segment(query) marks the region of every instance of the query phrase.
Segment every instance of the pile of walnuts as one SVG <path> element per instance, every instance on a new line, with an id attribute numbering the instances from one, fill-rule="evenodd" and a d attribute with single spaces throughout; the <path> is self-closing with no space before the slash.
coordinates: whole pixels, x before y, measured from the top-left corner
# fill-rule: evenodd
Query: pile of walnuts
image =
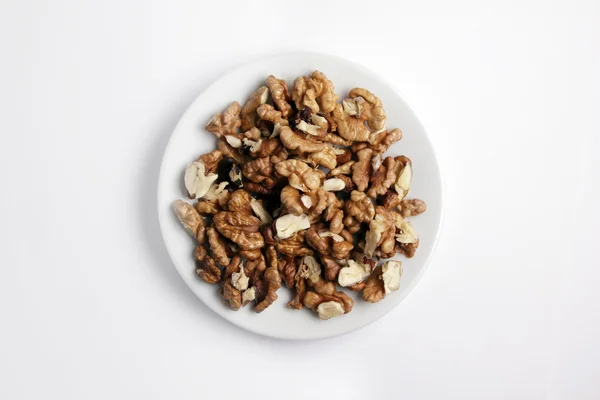
<path id="1" fill-rule="evenodd" d="M 286 81 L 269 76 L 265 85 L 256 90 L 243 107 L 236 101 L 210 120 L 206 129 L 218 138 L 218 149 L 201 156 L 186 168 L 184 182 L 190 198 L 198 201 L 193 205 L 178 199 L 173 205 L 176 215 L 198 244 L 194 252 L 198 276 L 208 283 L 220 285 L 220 292 L 230 309 L 237 310 L 253 301 L 255 312 L 261 312 L 275 301 L 282 282 L 296 293 L 287 306 L 293 309 L 310 308 L 323 320 L 351 312 L 355 301 L 335 285 L 362 292 L 364 301 L 375 303 L 399 288 L 402 271 L 401 261 L 389 261 L 377 266 L 378 259 L 393 257 L 397 252 L 412 258 L 419 243 L 418 236 L 407 218 L 425 212 L 426 206 L 422 200 L 405 198 L 410 188 L 412 175 L 412 161 L 405 156 L 383 157 L 389 146 L 403 137 L 399 129 L 387 130 L 385 113 L 380 99 L 366 89 L 354 88 L 340 104 L 331 81 L 321 72 L 315 70 L 311 76 L 297 77 L 290 92 Z"/>

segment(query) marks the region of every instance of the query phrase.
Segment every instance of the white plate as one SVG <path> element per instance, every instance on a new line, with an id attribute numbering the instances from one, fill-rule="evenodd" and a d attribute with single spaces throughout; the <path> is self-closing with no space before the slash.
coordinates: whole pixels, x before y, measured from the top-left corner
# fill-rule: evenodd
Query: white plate
<path id="1" fill-rule="evenodd" d="M 346 333 L 369 324 L 387 313 L 404 299 L 422 276 L 435 247 L 440 226 L 442 206 L 442 194 L 440 174 L 433 148 L 422 125 L 414 112 L 396 89 L 372 72 L 354 63 L 331 56 L 315 54 L 293 54 L 273 57 L 246 64 L 218 80 L 202 93 L 187 110 L 177 125 L 168 143 L 161 166 L 158 188 L 158 214 L 163 237 L 170 256 L 178 272 L 189 287 L 208 307 L 227 320 L 243 328 L 261 335 L 287 339 L 312 339 L 329 337 Z M 405 267 L 400 289 L 374 305 L 357 299 L 353 310 L 348 314 L 323 322 L 307 309 L 297 311 L 286 308 L 286 304 L 292 297 L 292 291 L 284 287 L 278 291 L 279 299 L 261 314 L 253 313 L 251 305 L 237 312 L 229 310 L 218 295 L 218 286 L 204 283 L 196 276 L 193 255 L 194 244 L 173 213 L 171 205 L 175 199 L 185 199 L 182 182 L 184 168 L 200 155 L 216 148 L 216 138 L 202 129 L 212 115 L 221 111 L 235 99 L 243 105 L 249 94 L 262 84 L 268 75 L 273 74 L 279 78 L 286 78 L 290 87 L 295 77 L 311 73 L 315 69 L 322 71 L 333 83 L 342 100 L 351 88 L 364 87 L 376 94 L 382 100 L 387 116 L 387 127 L 400 128 L 404 138 L 388 150 L 387 155 L 405 155 L 412 159 L 414 172 L 409 198 L 417 197 L 426 201 L 428 208 L 426 213 L 410 219 L 420 236 L 420 246 L 412 259 L 397 255 Z"/>

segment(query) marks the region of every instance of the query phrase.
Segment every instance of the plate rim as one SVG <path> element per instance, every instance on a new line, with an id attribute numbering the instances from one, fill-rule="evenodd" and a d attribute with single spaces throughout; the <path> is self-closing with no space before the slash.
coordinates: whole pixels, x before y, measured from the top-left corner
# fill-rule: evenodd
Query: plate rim
<path id="1" fill-rule="evenodd" d="M 254 334 L 280 340 L 317 340 L 341 336 L 361 329 L 377 321 L 398 307 L 413 291 L 415 287 L 421 280 L 428 269 L 437 250 L 445 217 L 445 187 L 439 159 L 434 145 L 414 106 L 408 101 L 401 91 L 378 73 L 357 62 L 335 55 L 316 52 L 284 52 L 262 57 L 257 57 L 228 69 L 219 77 L 203 89 L 186 108 L 179 118 L 170 134 L 162 155 L 157 183 L 157 213 L 160 231 L 163 242 L 172 264 L 180 278 L 199 301 L 212 312 L 237 327 Z M 219 312 L 205 302 L 197 294 L 180 272 L 176 265 L 165 235 L 165 224 L 161 207 L 161 190 L 164 177 L 164 170 L 165 156 L 171 147 L 175 134 L 180 128 L 185 117 L 205 93 L 215 86 L 226 80 L 230 75 L 253 64 L 258 64 L 286 57 L 318 57 L 331 59 L 346 65 L 350 65 L 377 80 L 385 84 L 403 101 L 414 115 L 424 134 L 424 138 L 432 151 L 435 171 L 439 177 L 440 183 L 440 201 L 439 218 L 436 225 L 436 231 L 430 251 L 420 270 L 410 284 L 405 288 L 404 295 L 397 300 L 395 304 L 382 312 L 375 318 L 355 326 L 342 332 L 338 332 L 298 336 L 285 336 L 273 334 L 267 330 L 254 329 L 250 326 L 243 325 Z"/>

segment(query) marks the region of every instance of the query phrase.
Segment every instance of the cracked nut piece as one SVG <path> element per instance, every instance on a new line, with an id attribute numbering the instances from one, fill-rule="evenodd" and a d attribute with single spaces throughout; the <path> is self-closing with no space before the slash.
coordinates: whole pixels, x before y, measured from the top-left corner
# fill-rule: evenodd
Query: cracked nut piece
<path id="1" fill-rule="evenodd" d="M 268 88 L 266 86 L 262 86 L 253 93 L 248 101 L 241 110 L 241 126 L 244 131 L 246 131 L 256 126 L 257 115 L 256 111 L 260 105 L 265 104 L 268 98 L 269 92 Z"/>
<path id="2" fill-rule="evenodd" d="M 222 287 L 222 294 L 223 298 L 227 303 L 228 306 L 231 310 L 236 311 L 240 309 L 242 305 L 242 296 L 240 290 L 234 287 L 232 283 L 226 280 Z"/>
<path id="3" fill-rule="evenodd" d="M 346 211 L 346 215 L 353 217 L 360 223 L 365 222 L 370 222 L 375 215 L 375 208 L 370 198 L 363 192 L 355 190 L 351 192 L 350 199 L 346 201 L 345 205 Z M 347 227 L 350 225 L 345 223 Z"/>
<path id="4" fill-rule="evenodd" d="M 255 307 L 255 312 L 259 313 L 263 311 L 273 303 L 278 297 L 276 293 L 280 286 L 281 279 L 277 268 L 267 268 L 264 274 L 264 281 L 266 284 L 267 289 L 267 293 L 265 299 L 258 303 Z"/>
<path id="5" fill-rule="evenodd" d="M 369 230 L 366 235 L 365 242 L 364 253 L 369 257 L 373 255 L 377 247 L 381 245 L 391 232 L 393 238 L 393 229 L 395 221 L 390 217 L 390 212 L 381 207 L 377 207 L 374 219 L 370 221 Z"/>
<path id="6" fill-rule="evenodd" d="M 269 104 L 263 104 L 258 107 L 256 111 L 259 118 L 262 120 L 270 122 L 273 124 L 278 123 L 281 125 L 287 125 L 287 120 L 282 118 L 282 112 L 277 110 Z"/>
<path id="7" fill-rule="evenodd" d="M 382 265 L 382 278 L 384 285 L 385 294 L 388 294 L 399 289 L 400 285 L 400 280 L 403 272 L 402 267 L 402 263 L 399 261 L 392 260 L 388 261 Z"/>
<path id="8" fill-rule="evenodd" d="M 398 195 L 395 191 L 389 191 L 384 195 L 383 200 L 383 207 L 389 210 L 392 210 L 401 204 L 401 201 Z"/>
<path id="9" fill-rule="evenodd" d="M 266 225 L 270 224 L 273 220 L 271 216 L 267 211 L 264 206 L 262 201 L 252 198 L 250 202 L 251 207 L 254 212 L 255 215 L 260 219 L 261 223 L 261 225 Z"/>
<path id="10" fill-rule="evenodd" d="M 370 131 L 364 123 L 363 119 L 357 118 L 346 113 L 341 104 L 337 104 L 332 113 L 332 117 L 337 127 L 338 135 L 343 139 L 354 142 L 364 142 L 368 141 L 370 135 Z"/>
<path id="11" fill-rule="evenodd" d="M 409 191 L 412 178 L 412 167 L 410 159 L 404 156 L 396 157 L 396 174 L 397 178 L 394 186 L 396 191 L 401 199 L 405 197 Z"/>
<path id="12" fill-rule="evenodd" d="M 195 208 L 186 202 L 181 200 L 176 200 L 173 204 L 173 209 L 177 217 L 188 233 L 194 237 L 201 245 L 206 241 L 205 230 L 206 225 L 203 217 L 199 214 Z"/>
<path id="13" fill-rule="evenodd" d="M 278 260 L 278 270 L 283 280 L 288 288 L 293 288 L 295 284 L 296 268 L 293 256 L 284 256 Z"/>
<path id="14" fill-rule="evenodd" d="M 221 207 L 217 204 L 212 202 L 206 201 L 198 201 L 194 206 L 198 212 L 202 215 L 213 215 L 221 211 Z"/>
<path id="15" fill-rule="evenodd" d="M 387 193 L 392 184 L 394 184 L 396 180 L 396 170 L 395 172 L 396 161 L 391 157 L 386 157 L 382 164 L 376 169 L 374 167 L 374 171 L 370 179 L 371 186 L 367 193 L 370 198 L 375 198 L 379 195 L 383 195 Z"/>
<path id="16" fill-rule="evenodd" d="M 368 277 L 372 273 L 371 266 L 367 263 L 361 263 L 351 259 L 348 259 L 348 266 L 340 269 L 338 277 L 338 284 L 343 287 L 347 287 L 353 285 L 362 281 Z"/>
<path id="17" fill-rule="evenodd" d="M 202 161 L 195 161 L 186 168 L 184 179 L 184 183 L 187 191 L 188 191 L 190 198 L 198 199 L 204 196 L 209 190 L 212 184 L 218 179 L 218 175 L 213 173 L 206 174 L 206 167 Z"/>
<path id="18" fill-rule="evenodd" d="M 212 184 L 207 193 L 202 198 L 208 201 L 217 204 L 220 206 L 224 206 L 229 200 L 229 192 L 226 188 L 230 182 L 222 182 L 218 184 Z"/>
<path id="19" fill-rule="evenodd" d="M 218 142 L 218 148 L 224 157 L 232 158 L 236 164 L 241 165 L 245 164 L 247 160 L 245 156 L 239 152 L 236 149 L 229 145 L 225 139 L 221 138 Z"/>
<path id="20" fill-rule="evenodd" d="M 245 274 L 245 270 L 242 262 L 239 266 L 239 271 L 235 272 L 231 274 L 231 284 L 237 289 L 241 291 L 245 291 L 248 287 L 249 283 L 249 279 L 247 275 Z"/>
<path id="21" fill-rule="evenodd" d="M 246 259 L 251 261 L 259 259 L 262 255 L 262 254 L 260 250 L 261 249 L 247 250 L 241 249 L 243 250 L 239 250 L 239 255 L 245 257 Z"/>
<path id="22" fill-rule="evenodd" d="M 239 189 L 231 193 L 228 203 L 228 207 L 229 211 L 234 212 L 238 212 L 242 214 L 250 215 L 252 214 L 251 199 L 252 199 L 250 195 L 247 191 L 242 189 Z"/>
<path id="23" fill-rule="evenodd" d="M 298 310 L 304 308 L 303 301 L 306 291 L 306 283 L 305 279 L 297 275 L 297 278 L 295 282 L 295 297 L 286 305 L 290 308 Z"/>
<path id="24" fill-rule="evenodd" d="M 245 164 L 242 169 L 242 173 L 245 178 L 255 183 L 260 183 L 267 188 L 271 188 L 276 184 L 272 177 L 273 171 L 272 165 L 268 157 L 264 157 L 250 161 Z"/>
<path id="25" fill-rule="evenodd" d="M 335 153 L 335 149 L 328 145 L 324 150 L 317 152 L 312 153 L 308 155 L 308 160 L 314 165 L 319 165 L 329 169 L 334 169 L 337 165 L 337 157 Z"/>
<path id="26" fill-rule="evenodd" d="M 426 211 L 426 204 L 423 200 L 417 199 L 412 199 L 408 200 L 404 199 L 399 203 L 399 207 L 401 216 L 405 218 L 418 215 Z"/>
<path id="27" fill-rule="evenodd" d="M 242 292 L 242 306 L 246 306 L 248 304 L 252 301 L 256 299 L 256 291 L 255 287 L 252 287 Z"/>
<path id="28" fill-rule="evenodd" d="M 340 302 L 334 301 L 327 301 L 329 302 L 324 302 L 318 305 L 317 310 L 318 315 L 320 319 L 325 320 L 345 314 L 344 313 L 344 309 Z"/>
<path id="29" fill-rule="evenodd" d="M 341 307 L 343 312 L 342 314 L 350 312 L 353 308 L 354 302 L 349 296 L 342 292 L 337 292 L 333 294 L 320 294 L 309 290 L 304 296 L 303 303 L 306 307 L 314 311 L 316 311 L 321 319 L 328 319 L 334 316 L 342 315 L 336 311 Z M 321 312 L 319 314 L 319 306 L 325 303 L 337 303 L 340 307 L 330 304 L 329 304 L 321 308 Z"/>
<path id="30" fill-rule="evenodd" d="M 205 256 L 201 262 L 197 262 L 196 274 L 204 281 L 210 284 L 215 284 L 221 280 L 221 270 L 217 266 L 213 258 L 209 256 Z"/>
<path id="31" fill-rule="evenodd" d="M 324 275 L 326 280 L 331 281 L 336 281 L 338 277 L 339 272 L 341 268 L 340 264 L 333 258 L 329 256 L 325 255 L 321 255 L 321 262 L 324 268 Z"/>
<path id="32" fill-rule="evenodd" d="M 276 248 L 279 253 L 286 255 L 300 257 L 308 255 L 313 255 L 313 250 L 306 246 L 305 239 L 305 231 L 300 231 L 295 234 L 291 237 L 287 239 L 283 239 L 278 241 L 276 245 Z"/>
<path id="33" fill-rule="evenodd" d="M 320 111 L 323 113 L 328 113 L 332 111 L 338 98 L 334 91 L 334 87 L 331 81 L 326 78 L 324 74 L 319 71 L 314 71 L 311 77 L 305 76 L 299 77 L 294 81 L 292 91 L 292 98 L 299 110 L 308 107 L 316 114 Z"/>
<path id="34" fill-rule="evenodd" d="M 396 239 L 399 243 L 405 244 L 414 243 L 418 240 L 417 234 L 412 225 L 409 221 L 405 219 L 400 216 L 396 217 L 395 225 L 397 230 Z"/>
<path id="35" fill-rule="evenodd" d="M 323 184 L 322 189 L 326 191 L 337 191 L 345 189 L 345 183 L 342 179 L 336 178 L 332 178 L 325 180 Z"/>
<path id="36" fill-rule="evenodd" d="M 286 160 L 275 164 L 275 168 L 278 174 L 284 177 L 288 177 L 289 185 L 299 190 L 306 192 L 319 188 L 321 185 L 321 181 L 325 175 L 322 171 L 313 169 L 303 162 L 302 161 L 293 159 L 294 160 Z"/>
<path id="37" fill-rule="evenodd" d="M 241 126 L 241 122 L 240 115 L 241 107 L 239 103 L 236 101 L 230 104 L 223 113 L 213 116 L 205 128 L 209 132 L 220 138 L 224 135 L 234 135 L 237 133 L 237 129 Z"/>
<path id="38" fill-rule="evenodd" d="M 383 299 L 386 294 L 384 285 L 384 281 L 382 279 L 382 267 L 378 266 L 368 278 L 362 293 L 364 300 L 371 303 L 375 303 Z"/>
<path id="39" fill-rule="evenodd" d="M 310 153 L 319 152 L 324 150 L 328 147 L 325 143 L 313 141 L 300 134 L 295 133 L 290 127 L 286 126 L 282 126 L 280 129 L 280 133 L 279 137 L 281 141 L 286 148 L 290 150 L 296 150 L 303 153 Z"/>
<path id="40" fill-rule="evenodd" d="M 212 254 L 215 260 L 219 265 L 223 266 L 227 266 L 230 262 L 230 258 L 228 257 L 227 250 L 228 249 L 227 244 L 225 240 L 218 232 L 214 227 L 207 228 L 207 235 L 210 248 Z"/>
<path id="41" fill-rule="evenodd" d="M 336 177 L 340 175 L 348 175 L 351 173 L 351 169 L 355 162 L 356 161 L 349 161 L 331 170 L 328 174 L 329 177 Z"/>
<path id="42" fill-rule="evenodd" d="M 339 259 L 347 259 L 351 251 L 352 251 L 354 247 L 352 243 L 351 242 L 343 241 L 339 242 L 334 240 L 333 244 L 331 254 L 334 258 Z"/>
<path id="43" fill-rule="evenodd" d="M 285 186 L 282 190 L 280 196 L 280 200 L 283 205 L 288 212 L 294 215 L 299 216 L 305 213 L 309 209 L 312 204 L 311 198 L 305 195 L 301 195 L 299 190 L 290 186 Z M 305 200 L 306 197 L 309 200 Z"/>
<path id="44" fill-rule="evenodd" d="M 224 236 L 238 245 L 241 249 L 250 250 L 261 249 L 264 245 L 264 239 L 259 231 L 260 227 L 260 220 L 254 216 L 226 211 L 222 211 L 214 216 L 213 222 L 218 231 Z"/>
<path id="45" fill-rule="evenodd" d="M 391 131 L 382 130 L 382 131 L 375 132 L 370 136 L 369 141 L 369 148 L 378 153 L 382 154 L 386 152 L 392 144 L 402 139 L 402 134 L 401 130 L 396 128 Z"/>
<path id="46" fill-rule="evenodd" d="M 372 168 L 372 162 L 373 150 L 366 148 L 357 152 L 358 161 L 351 166 L 352 172 L 352 179 L 356 186 L 359 191 L 364 192 L 368 186 L 371 174 Z"/>
<path id="47" fill-rule="evenodd" d="M 277 79 L 275 76 L 271 75 L 266 80 L 267 87 L 268 87 L 274 102 L 284 118 L 288 118 L 291 114 L 292 108 L 288 101 L 290 99 L 288 91 L 288 86 L 286 81 L 281 79 Z"/>
<path id="48" fill-rule="evenodd" d="M 294 235 L 296 232 L 310 228 L 310 222 L 307 215 L 303 214 L 297 216 L 292 214 L 288 214 L 278 218 L 275 222 L 276 234 L 276 239 L 287 239 Z"/>
<path id="49" fill-rule="evenodd" d="M 361 88 L 354 88 L 349 93 L 350 98 L 355 99 L 361 98 L 365 101 L 361 104 L 360 110 L 357 115 L 360 118 L 365 120 L 370 128 L 375 131 L 383 129 L 385 127 L 386 117 L 382 104 L 379 98 L 369 91 Z"/>

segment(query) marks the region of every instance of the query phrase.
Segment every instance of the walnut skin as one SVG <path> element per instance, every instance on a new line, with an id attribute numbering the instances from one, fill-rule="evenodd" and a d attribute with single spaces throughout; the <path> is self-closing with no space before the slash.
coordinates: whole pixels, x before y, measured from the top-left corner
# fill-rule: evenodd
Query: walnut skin
<path id="1" fill-rule="evenodd" d="M 260 183 L 267 188 L 272 188 L 276 183 L 272 176 L 273 172 L 273 167 L 268 156 L 263 158 L 255 159 L 245 164 L 242 169 L 242 173 L 245 178 L 251 181 L 256 183 Z"/>
<path id="2" fill-rule="evenodd" d="M 332 112 L 332 116 L 337 126 L 337 133 L 344 139 L 355 142 L 364 142 L 368 141 L 370 135 L 370 131 L 364 124 L 363 120 L 349 115 L 344 111 L 341 104 L 337 104 Z"/>
<path id="3" fill-rule="evenodd" d="M 220 138 L 224 135 L 231 134 L 236 134 L 238 129 L 241 125 L 240 113 L 241 107 L 239 103 L 236 101 L 226 108 L 226 109 L 222 114 L 218 114 L 212 117 L 205 129 Z"/>
<path id="4" fill-rule="evenodd" d="M 229 145 L 226 140 L 222 138 L 218 142 L 218 148 L 221 153 L 226 157 L 230 158 L 234 160 L 236 164 L 240 165 L 244 165 L 248 161 L 247 158 L 236 149 Z"/>
<path id="5" fill-rule="evenodd" d="M 426 211 L 426 204 L 423 200 L 417 199 L 409 199 L 411 200 L 404 199 L 399 204 L 400 214 L 405 218 L 418 215 Z"/>
<path id="6" fill-rule="evenodd" d="M 304 308 L 303 301 L 306 291 L 306 279 L 297 276 L 295 280 L 295 291 L 296 291 L 294 299 L 290 301 L 287 305 L 289 308 L 296 309 L 300 309 Z"/>
<path id="7" fill-rule="evenodd" d="M 321 255 L 321 262 L 324 267 L 324 274 L 325 278 L 329 281 L 337 281 L 337 277 L 341 268 L 337 261 L 331 257 L 326 255 Z"/>
<path id="8" fill-rule="evenodd" d="M 278 270 L 287 287 L 291 289 L 295 284 L 296 267 L 293 256 L 284 256 L 278 260 Z"/>
<path id="9" fill-rule="evenodd" d="M 194 206 L 199 214 L 206 215 L 213 215 L 221 211 L 221 207 L 216 203 L 215 203 L 208 201 L 198 201 Z"/>
<path id="10" fill-rule="evenodd" d="M 203 261 L 197 263 L 196 274 L 206 282 L 210 284 L 215 284 L 221 280 L 221 270 L 217 267 L 215 262 L 213 258 L 209 256 L 205 256 Z"/>
<path id="11" fill-rule="evenodd" d="M 352 191 L 350 199 L 345 203 L 346 209 L 346 215 L 349 216 L 354 217 L 359 223 L 371 221 L 375 215 L 375 208 L 373 204 L 370 199 L 366 196 L 364 192 L 356 191 Z M 345 224 L 347 227 L 349 226 Z"/>
<path id="12" fill-rule="evenodd" d="M 279 240 L 276 245 L 277 251 L 282 254 L 296 257 L 301 256 L 312 255 L 313 253 L 312 249 L 311 249 L 305 245 L 305 231 L 301 231 L 296 233 L 291 237 L 287 239 Z"/>
<path id="13" fill-rule="evenodd" d="M 272 189 L 267 188 L 262 185 L 258 183 L 255 183 L 251 181 L 244 181 L 244 187 L 248 192 L 255 193 L 260 195 L 269 196 L 273 195 L 273 193 Z"/>
<path id="14" fill-rule="evenodd" d="M 267 86 L 269 89 L 274 102 L 278 109 L 281 113 L 284 118 L 288 118 L 291 114 L 292 108 L 288 102 L 289 98 L 287 82 L 284 80 L 278 79 L 274 76 L 270 75 L 266 81 Z"/>
<path id="15" fill-rule="evenodd" d="M 334 169 L 337 165 L 337 157 L 332 147 L 327 145 L 323 150 L 309 154 L 308 159 L 310 161 L 315 165 L 319 165 L 329 169 Z"/>
<path id="16" fill-rule="evenodd" d="M 358 161 L 351 166 L 352 172 L 352 180 L 356 185 L 358 191 L 364 192 L 369 184 L 369 180 L 371 175 L 372 167 L 371 160 L 372 162 L 373 151 L 367 148 L 357 152 Z"/>
<path id="17" fill-rule="evenodd" d="M 362 293 L 364 300 L 371 303 L 375 303 L 381 300 L 385 297 L 385 290 L 384 283 L 381 277 L 382 273 L 381 266 L 378 266 L 373 272 L 367 279 Z"/>
<path id="18" fill-rule="evenodd" d="M 230 259 L 227 254 L 227 250 L 228 248 L 225 240 L 218 232 L 214 227 L 207 228 L 207 235 L 210 248 L 215 260 L 218 264 L 222 266 L 226 266 L 230 263 Z"/>
<path id="19" fill-rule="evenodd" d="M 214 216 L 213 222 L 218 231 L 224 236 L 235 243 L 243 249 L 250 250 L 258 249 L 264 247 L 264 239 L 259 231 L 260 225 L 260 220 L 254 216 L 231 212 L 223 211 Z"/>
<path id="20" fill-rule="evenodd" d="M 305 207 L 301 200 L 301 195 L 300 191 L 290 186 L 285 186 L 282 190 L 280 196 L 281 203 L 285 206 L 286 210 L 290 213 L 297 216 L 301 215 L 307 211 L 307 207 Z"/>
<path id="21" fill-rule="evenodd" d="M 369 139 L 369 148 L 378 153 L 385 153 L 389 148 L 392 144 L 402 139 L 402 132 L 397 128 L 390 131 L 385 131 L 385 130 L 373 135 Z"/>
<path id="22" fill-rule="evenodd" d="M 367 193 L 370 198 L 375 198 L 379 195 L 383 195 L 387 193 L 389 188 L 395 183 L 396 179 L 396 169 L 395 171 L 396 161 L 391 157 L 386 157 L 380 167 L 375 171 L 373 173 L 370 179 L 371 186 Z"/>
<path id="23" fill-rule="evenodd" d="M 299 160 L 286 160 L 275 164 L 275 168 L 278 174 L 288 178 L 290 186 L 305 192 L 319 188 L 321 186 L 321 182 L 325 174 L 321 171 L 310 168 L 307 164 Z"/>
<path id="24" fill-rule="evenodd" d="M 282 126 L 280 132 L 280 139 L 284 146 L 289 150 L 296 150 L 302 153 L 310 153 L 319 152 L 324 150 L 328 147 L 327 144 L 310 140 L 303 135 L 294 132 L 290 127 L 286 126 Z"/>
<path id="25" fill-rule="evenodd" d="M 259 313 L 263 311 L 273 303 L 278 297 L 276 292 L 280 287 L 280 283 L 281 281 L 279 273 L 276 267 L 274 268 L 267 268 L 264 274 L 264 280 L 267 285 L 267 293 L 266 298 L 255 306 L 255 312 Z"/>
<path id="26" fill-rule="evenodd" d="M 222 294 L 223 298 L 227 303 L 228 306 L 231 310 L 236 311 L 240 309 L 242 305 L 242 298 L 240 290 L 236 289 L 230 281 L 226 281 L 223 285 L 222 290 Z"/>
<path id="27" fill-rule="evenodd" d="M 206 241 L 205 232 L 205 222 L 203 218 L 193 206 L 181 200 L 178 200 L 173 203 L 173 208 L 176 215 L 188 233 L 194 237 L 195 237 L 198 243 L 202 244 Z"/>
<path id="28" fill-rule="evenodd" d="M 267 86 L 262 86 L 250 96 L 250 98 L 241 110 L 241 126 L 244 131 L 246 131 L 256 126 L 257 118 L 256 111 L 260 105 L 265 104 L 268 98 L 269 92 Z"/>
<path id="29" fill-rule="evenodd" d="M 350 98 L 355 99 L 360 97 L 366 101 L 362 105 L 362 109 L 358 118 L 365 119 L 370 129 L 376 131 L 380 130 L 385 127 L 386 117 L 380 99 L 366 89 L 358 88 L 350 90 L 349 94 Z"/>
<path id="30" fill-rule="evenodd" d="M 315 114 L 319 112 L 328 113 L 332 111 L 338 98 L 334 91 L 334 85 L 319 71 L 314 71 L 311 77 L 305 76 L 297 78 L 293 83 L 292 98 L 296 104 L 296 107 L 300 110 L 308 106 Z"/>

